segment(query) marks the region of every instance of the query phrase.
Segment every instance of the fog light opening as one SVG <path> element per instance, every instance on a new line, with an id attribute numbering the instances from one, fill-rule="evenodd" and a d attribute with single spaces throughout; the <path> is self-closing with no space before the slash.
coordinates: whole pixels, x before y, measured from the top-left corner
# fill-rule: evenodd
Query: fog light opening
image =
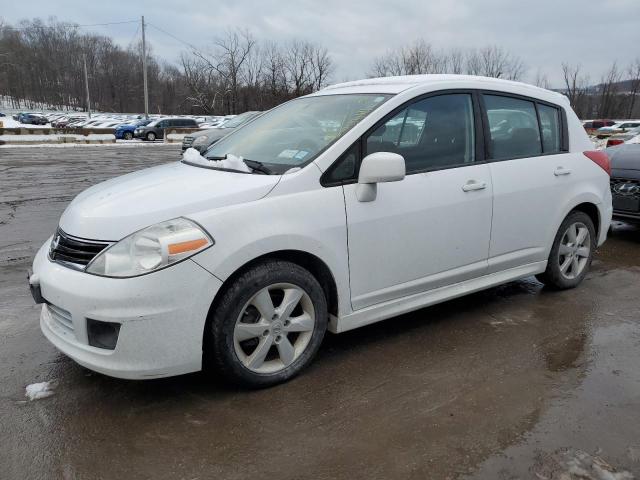
<path id="1" fill-rule="evenodd" d="M 117 342 L 121 325 L 119 323 L 99 321 L 92 319 L 87 319 L 87 328 L 89 345 L 94 347 L 111 350 L 115 349 Z"/>

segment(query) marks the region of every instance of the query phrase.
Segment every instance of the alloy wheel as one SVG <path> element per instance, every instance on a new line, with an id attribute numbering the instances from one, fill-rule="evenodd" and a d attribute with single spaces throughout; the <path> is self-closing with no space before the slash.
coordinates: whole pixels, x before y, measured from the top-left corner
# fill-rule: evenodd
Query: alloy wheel
<path id="1" fill-rule="evenodd" d="M 234 326 L 233 338 L 236 355 L 245 368 L 257 373 L 268 374 L 276 373 L 290 366 L 303 354 L 311 340 L 316 322 L 315 311 L 310 297 L 301 287 L 287 283 L 278 283 L 267 286 L 259 291 L 245 304 Z"/>
<path id="2" fill-rule="evenodd" d="M 584 270 L 589 260 L 591 252 L 591 236 L 587 227 L 583 222 L 576 222 L 569 226 L 562 237 L 558 251 L 558 260 L 561 274 L 568 279 L 574 279 L 580 275 Z"/>

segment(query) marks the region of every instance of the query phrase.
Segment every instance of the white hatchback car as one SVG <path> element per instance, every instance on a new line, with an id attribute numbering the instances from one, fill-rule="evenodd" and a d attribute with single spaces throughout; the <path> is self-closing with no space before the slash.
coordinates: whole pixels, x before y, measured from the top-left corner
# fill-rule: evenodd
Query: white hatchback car
<path id="1" fill-rule="evenodd" d="M 188 154 L 183 161 L 143 170 L 89 188 L 74 199 L 61 217 L 58 230 L 36 254 L 29 280 L 36 301 L 43 303 L 40 321 L 43 333 L 57 348 L 87 368 L 117 377 L 139 379 L 189 373 L 210 365 L 229 378 L 247 386 L 267 386 L 289 379 L 312 361 L 327 330 L 338 333 L 533 274 L 550 287 L 568 289 L 582 282 L 597 246 L 605 241 L 612 215 L 608 157 L 596 152 L 564 95 L 516 82 L 469 76 L 429 75 L 362 80 L 335 85 L 276 107 L 216 143 L 203 157 Z"/>

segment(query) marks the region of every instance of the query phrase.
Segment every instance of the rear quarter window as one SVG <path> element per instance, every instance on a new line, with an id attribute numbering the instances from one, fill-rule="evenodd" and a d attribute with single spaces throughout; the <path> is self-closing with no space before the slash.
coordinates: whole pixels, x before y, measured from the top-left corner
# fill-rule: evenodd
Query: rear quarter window
<path id="1" fill-rule="evenodd" d="M 559 153 L 561 150 L 561 119 L 559 110 L 557 108 L 542 104 L 538 104 L 538 111 L 542 136 L 543 153 Z"/>

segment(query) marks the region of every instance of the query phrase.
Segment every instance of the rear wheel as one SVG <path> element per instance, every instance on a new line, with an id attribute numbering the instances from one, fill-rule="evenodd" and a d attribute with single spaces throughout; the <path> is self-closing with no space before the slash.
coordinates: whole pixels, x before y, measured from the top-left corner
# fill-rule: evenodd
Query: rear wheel
<path id="1" fill-rule="evenodd" d="M 126 140 L 131 140 L 133 137 L 133 133 L 128 131 L 123 134 L 123 138 Z"/>
<path id="2" fill-rule="evenodd" d="M 558 289 L 565 289 L 572 288 L 580 284 L 586 275 L 591 264 L 596 244 L 595 228 L 591 219 L 586 213 L 575 211 L 567 216 L 561 225 L 556 235 L 548 260 L 547 268 L 544 273 L 536 276 L 538 280 L 550 287 Z"/>
<path id="3" fill-rule="evenodd" d="M 287 380 L 298 374 L 310 363 L 317 352 L 326 331 L 328 317 L 326 300 L 322 287 L 311 273 L 296 264 L 285 261 L 271 260 L 257 265 L 243 273 L 225 290 L 211 315 L 210 327 L 205 339 L 207 343 L 209 358 L 215 369 L 235 383 L 254 388 L 270 386 Z"/>

